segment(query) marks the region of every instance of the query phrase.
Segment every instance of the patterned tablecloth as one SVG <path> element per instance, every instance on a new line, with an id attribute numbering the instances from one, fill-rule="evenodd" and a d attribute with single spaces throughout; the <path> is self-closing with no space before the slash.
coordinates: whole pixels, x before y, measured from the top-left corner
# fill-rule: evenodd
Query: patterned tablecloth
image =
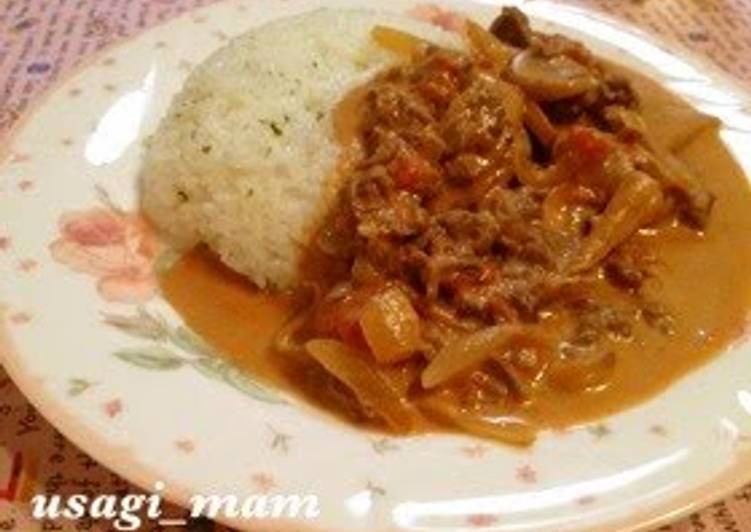
<path id="1" fill-rule="evenodd" d="M 56 79 L 89 55 L 107 45 L 181 13 L 218 0 L 0 0 L 0 144 L 17 120 Z M 84 520 L 71 524 L 34 522 L 29 518 L 28 501 L 34 493 L 128 493 L 129 484 L 96 463 L 57 433 L 24 398 L 0 367 L 0 530 L 106 530 L 106 526 Z M 751 0 L 567 0 L 572 3 L 602 10 L 671 39 L 709 57 L 724 69 L 746 83 L 751 82 Z M 672 532 L 720 531 L 725 532 L 751 531 L 751 490 L 750 486 L 683 521 L 663 529 Z M 191 530 L 213 530 L 215 525 L 205 522 L 194 522 L 188 525 Z M 0 253 L 12 253 L 4 240 L 0 237 Z M 178 508 L 170 508 L 167 513 L 180 513 Z"/>

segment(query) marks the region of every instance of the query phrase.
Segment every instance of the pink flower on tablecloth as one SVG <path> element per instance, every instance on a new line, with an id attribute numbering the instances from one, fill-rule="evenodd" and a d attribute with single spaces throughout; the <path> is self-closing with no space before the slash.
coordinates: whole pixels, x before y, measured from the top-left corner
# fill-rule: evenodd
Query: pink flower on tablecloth
<path id="1" fill-rule="evenodd" d="M 0 235 L 0 251 L 5 251 L 9 249 L 11 245 L 11 241 L 10 237 L 1 237 Z"/>
<path id="2" fill-rule="evenodd" d="M 110 35 L 110 25 L 108 20 L 103 16 L 95 16 L 86 23 L 85 28 L 85 37 L 104 37 Z"/>
<path id="3" fill-rule="evenodd" d="M 7 106 L 3 106 L 5 107 L 0 108 L 0 130 L 7 130 L 11 128 L 17 121 L 20 117 L 20 113 L 15 109 L 13 109 Z"/>
<path id="4" fill-rule="evenodd" d="M 12 34 L 19 34 L 35 26 L 39 22 L 39 18 L 25 18 L 11 27 L 9 32 Z"/>
<path id="5" fill-rule="evenodd" d="M 419 4 L 410 10 L 408 14 L 415 18 L 432 24 L 442 28 L 448 31 L 452 31 L 458 33 L 463 33 L 465 26 L 465 18 L 456 12 L 446 9 L 434 4 Z"/>
<path id="6" fill-rule="evenodd" d="M 55 260 L 70 267 L 75 271 L 95 276 L 98 280 L 97 288 L 101 296 L 108 301 L 131 303 L 145 302 L 155 294 L 157 285 L 152 266 L 158 251 L 158 242 L 151 228 L 141 216 L 98 207 L 87 210 L 68 213 L 62 216 L 59 222 L 60 237 L 50 245 L 51 254 Z"/>

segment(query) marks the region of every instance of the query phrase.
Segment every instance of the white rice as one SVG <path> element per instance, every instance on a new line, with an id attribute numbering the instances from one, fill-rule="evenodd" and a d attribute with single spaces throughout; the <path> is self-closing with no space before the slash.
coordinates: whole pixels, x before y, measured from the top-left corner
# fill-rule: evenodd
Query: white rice
<path id="1" fill-rule="evenodd" d="M 332 111 L 349 90 L 399 59 L 376 45 L 370 37 L 371 28 L 378 24 L 399 28 L 445 46 L 461 46 L 458 37 L 410 18 L 369 12 L 322 10 L 269 23 L 235 39 L 215 53 L 192 73 L 148 144 L 142 174 L 142 205 L 147 215 L 182 249 L 203 241 L 218 253 L 224 262 L 259 285 L 286 288 L 295 283 L 300 252 L 337 191 L 333 176 L 340 150 L 333 138 Z"/>

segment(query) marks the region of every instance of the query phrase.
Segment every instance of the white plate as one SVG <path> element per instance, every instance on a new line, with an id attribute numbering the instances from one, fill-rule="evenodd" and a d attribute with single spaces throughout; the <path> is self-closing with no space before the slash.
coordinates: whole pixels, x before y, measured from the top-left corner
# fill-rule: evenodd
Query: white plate
<path id="1" fill-rule="evenodd" d="M 527 530 L 612 529 L 651 525 L 702 505 L 751 479 L 751 344 L 744 342 L 642 406 L 591 425 L 544 435 L 532 449 L 520 451 L 458 436 L 439 436 L 387 439 L 333 422 L 307 407 L 258 388 L 224 364 L 207 364 L 201 349 L 179 334 L 179 318 L 155 292 L 152 269 L 156 243 L 132 213 L 142 137 L 152 130 L 189 70 L 228 38 L 273 18 L 321 6 L 372 6 L 368 0 L 262 2 L 234 0 L 198 11 L 152 30 L 103 55 L 58 88 L 17 131 L 0 173 L 0 299 L 3 307 L 2 362 L 21 389 L 53 424 L 92 456 L 147 490 L 164 480 L 168 497 L 184 504 L 191 494 L 315 493 L 320 497 L 322 515 L 313 522 L 287 522 L 289 530 L 389 530 L 397 528 Z M 751 174 L 749 96 L 711 67 L 670 51 L 649 36 L 580 9 L 534 0 L 523 4 L 538 25 L 582 38 L 599 53 L 650 74 L 725 123 L 722 135 L 747 172 Z M 452 6 L 487 22 L 499 8 L 464 2 Z M 416 7 L 411 1 L 398 0 L 379 8 L 404 12 Z M 252 523 L 236 519 L 233 525 L 248 529 Z"/>

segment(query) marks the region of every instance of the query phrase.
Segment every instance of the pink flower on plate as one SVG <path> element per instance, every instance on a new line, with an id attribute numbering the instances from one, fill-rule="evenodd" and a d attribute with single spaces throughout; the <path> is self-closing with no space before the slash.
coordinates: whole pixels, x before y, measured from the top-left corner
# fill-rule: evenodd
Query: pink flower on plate
<path id="1" fill-rule="evenodd" d="M 480 528 L 488 527 L 496 524 L 499 520 L 497 516 L 489 514 L 474 514 L 467 517 L 467 522 L 471 527 Z"/>
<path id="2" fill-rule="evenodd" d="M 103 407 L 105 412 L 109 418 L 114 418 L 118 416 L 122 413 L 123 409 L 122 401 L 119 399 L 115 399 L 108 402 L 103 405 Z"/>
<path id="3" fill-rule="evenodd" d="M 25 258 L 27 259 L 22 259 L 18 261 L 18 266 L 20 270 L 27 273 L 30 272 L 38 267 L 38 263 L 35 259 Z"/>
<path id="4" fill-rule="evenodd" d="M 195 449 L 195 444 L 192 440 L 188 439 L 183 439 L 175 442 L 175 447 L 182 452 L 188 454 L 192 453 Z"/>
<path id="5" fill-rule="evenodd" d="M 13 324 L 20 325 L 25 324 L 30 322 L 32 318 L 31 315 L 25 312 L 17 312 L 10 315 L 9 319 Z"/>
<path id="6" fill-rule="evenodd" d="M 446 9 L 434 4 L 419 4 L 410 10 L 408 14 L 419 20 L 433 24 L 446 30 L 458 33 L 463 33 L 465 28 L 465 18 L 456 12 Z"/>
<path id="7" fill-rule="evenodd" d="M 516 469 L 516 478 L 521 482 L 529 484 L 533 484 L 537 483 L 537 472 L 530 464 L 526 464 Z"/>
<path id="8" fill-rule="evenodd" d="M 27 153 L 15 152 L 11 152 L 9 157 L 8 162 L 12 164 L 18 164 L 28 162 L 32 159 Z M 2 119 L 0 116 L 0 129 L 2 129 Z"/>
<path id="9" fill-rule="evenodd" d="M 158 242 L 150 226 L 141 216 L 100 207 L 68 213 L 62 216 L 59 222 L 60 237 L 50 245 L 51 254 L 55 260 L 70 267 L 75 271 L 92 275 L 98 279 L 97 289 L 105 300 L 126 303 L 139 303 L 147 301 L 155 294 L 157 286 L 152 266 L 158 251 Z"/>
<path id="10" fill-rule="evenodd" d="M 596 497 L 592 495 L 584 495 L 576 499 L 576 503 L 581 506 L 584 506 L 592 504 L 596 501 Z"/>
<path id="11" fill-rule="evenodd" d="M 649 427 L 649 432 L 654 435 L 660 437 L 665 438 L 669 436 L 668 429 L 664 425 L 656 424 Z"/>
<path id="12" fill-rule="evenodd" d="M 467 458 L 474 459 L 482 458 L 490 449 L 486 446 L 479 444 L 474 444 L 461 447 L 460 451 L 464 454 Z"/>
<path id="13" fill-rule="evenodd" d="M 276 482 L 272 476 L 266 473 L 257 473 L 253 474 L 251 478 L 259 492 L 266 494 L 267 493 L 277 486 Z"/>

